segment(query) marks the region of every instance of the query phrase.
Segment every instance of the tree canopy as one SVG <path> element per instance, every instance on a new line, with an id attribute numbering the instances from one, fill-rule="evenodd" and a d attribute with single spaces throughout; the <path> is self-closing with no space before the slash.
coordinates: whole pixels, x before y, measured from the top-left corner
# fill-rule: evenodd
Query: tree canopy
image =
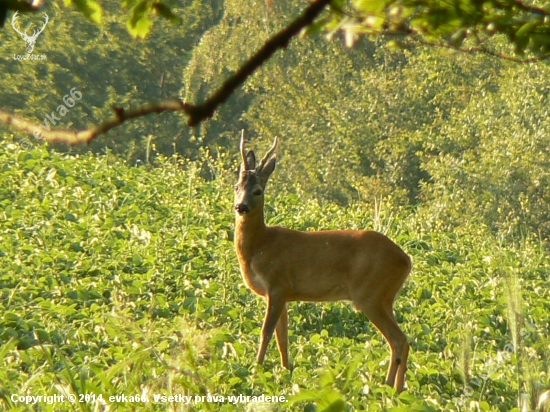
<path id="1" fill-rule="evenodd" d="M 340 30 L 345 32 L 347 45 L 352 45 L 359 35 L 376 36 L 394 38 L 391 45 L 397 45 L 400 40 L 409 38 L 414 41 L 471 51 L 479 51 L 503 57 L 513 58 L 506 47 L 490 42 L 494 38 L 504 37 L 513 49 L 513 53 L 521 56 L 528 53 L 538 60 L 550 57 L 550 7 L 543 1 L 499 0 L 469 0 L 451 1 L 429 0 L 333 0 L 329 1 L 316 1 L 324 6 L 329 5 L 327 14 L 315 24 L 314 29 L 326 31 L 331 35 Z M 165 0 L 122 0 L 121 4 L 125 11 L 127 29 L 135 38 L 143 38 L 149 35 L 158 16 L 180 26 L 185 20 L 175 9 L 173 2 Z M 103 24 L 105 10 L 101 3 L 96 0 L 63 0 L 64 5 L 80 10 L 86 18 L 97 24 Z M 17 0 L 3 1 L 0 15 L 7 18 L 7 10 L 36 11 L 42 2 Z M 267 7 L 273 7 L 273 0 L 266 0 Z"/>

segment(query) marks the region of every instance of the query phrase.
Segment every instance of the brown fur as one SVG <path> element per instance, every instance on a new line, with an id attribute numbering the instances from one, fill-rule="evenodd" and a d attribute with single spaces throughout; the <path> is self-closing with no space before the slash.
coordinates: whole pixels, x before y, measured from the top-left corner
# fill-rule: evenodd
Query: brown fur
<path id="1" fill-rule="evenodd" d="M 283 365 L 288 368 L 288 334 L 287 301 L 328 301 L 351 300 L 356 308 L 364 312 L 389 342 L 392 352 L 386 383 L 396 387 L 399 392 L 403 389 L 409 347 L 406 337 L 396 323 L 393 313 L 394 300 L 411 270 L 411 259 L 392 241 L 384 235 L 373 231 L 343 230 L 303 232 L 280 227 L 267 227 L 264 222 L 263 206 L 264 202 L 263 190 L 275 164 L 275 159 L 271 166 L 263 159 L 262 164 L 269 165 L 251 172 L 255 165 L 255 156 L 249 152 L 249 161 L 244 159 L 240 178 L 236 188 L 236 210 L 246 205 L 246 213 L 236 212 L 235 246 L 243 279 L 251 290 L 266 298 L 268 307 L 262 331 L 258 362 L 262 363 L 270 339 L 275 331 Z"/>

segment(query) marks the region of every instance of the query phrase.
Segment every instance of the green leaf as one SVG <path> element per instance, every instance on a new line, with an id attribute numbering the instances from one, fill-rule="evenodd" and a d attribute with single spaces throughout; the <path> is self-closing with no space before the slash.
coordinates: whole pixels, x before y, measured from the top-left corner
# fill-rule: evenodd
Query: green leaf
<path id="1" fill-rule="evenodd" d="M 526 36 L 534 30 L 540 23 L 539 21 L 533 21 L 525 24 L 520 27 L 516 33 L 517 38 L 518 37 L 522 37 Z"/>
<path id="2" fill-rule="evenodd" d="M 80 242 L 73 242 L 70 247 L 71 249 L 71 250 L 79 252 L 84 252 L 85 250 L 82 246 Z"/>
<path id="3" fill-rule="evenodd" d="M 358 10 L 363 11 L 368 13 L 379 14 L 383 12 L 389 2 L 390 1 L 384 0 L 355 0 L 354 5 Z"/>
<path id="4" fill-rule="evenodd" d="M 150 32 L 153 23 L 149 16 L 152 8 L 151 2 L 148 0 L 143 0 L 136 5 L 132 10 L 132 15 L 127 25 L 128 30 L 134 38 L 145 38 Z"/>
<path id="5" fill-rule="evenodd" d="M 86 18 L 93 22 L 97 24 L 101 24 L 102 20 L 103 10 L 101 6 L 98 1 L 92 0 L 64 0 L 66 7 L 72 3 L 84 14 Z"/>
<path id="6" fill-rule="evenodd" d="M 321 408 L 321 412 L 339 412 L 345 410 L 345 406 L 346 406 L 345 402 L 341 399 L 337 399 L 329 404 L 328 406 L 322 409 Z"/>
<path id="7" fill-rule="evenodd" d="M 74 214 L 68 213 L 65 216 L 65 220 L 73 222 L 78 222 L 78 221 L 77 217 Z"/>
<path id="8" fill-rule="evenodd" d="M 7 322 L 16 322 L 20 321 L 21 318 L 16 314 L 11 312 L 7 312 L 4 316 L 4 320 Z"/>
<path id="9" fill-rule="evenodd" d="M 490 406 L 488 402 L 487 401 L 483 401 L 480 403 L 480 407 L 482 411 L 489 411 L 491 407 Z"/>
<path id="10" fill-rule="evenodd" d="M 35 332 L 37 337 L 40 342 L 50 342 L 51 340 L 51 338 L 49 334 L 46 330 L 42 329 L 37 329 Z"/>

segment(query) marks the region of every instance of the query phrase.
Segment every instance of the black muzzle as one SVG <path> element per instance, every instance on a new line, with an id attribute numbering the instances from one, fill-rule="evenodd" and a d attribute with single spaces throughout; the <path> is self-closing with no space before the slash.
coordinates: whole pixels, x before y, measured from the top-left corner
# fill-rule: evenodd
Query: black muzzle
<path id="1" fill-rule="evenodd" d="M 248 213 L 250 210 L 249 206 L 245 204 L 241 203 L 242 204 L 237 204 L 235 207 L 235 209 L 238 213 L 242 215 Z"/>

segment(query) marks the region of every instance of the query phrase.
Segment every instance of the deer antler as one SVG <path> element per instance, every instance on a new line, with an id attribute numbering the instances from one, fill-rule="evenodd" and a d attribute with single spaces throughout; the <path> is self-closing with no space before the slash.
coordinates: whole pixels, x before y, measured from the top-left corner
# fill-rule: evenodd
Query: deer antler
<path id="1" fill-rule="evenodd" d="M 12 19 L 12 26 L 15 31 L 22 36 L 25 40 L 25 42 L 27 37 L 26 33 L 21 32 L 16 25 L 17 20 L 18 16 L 18 11 L 16 11 L 13 16 Z"/>
<path id="2" fill-rule="evenodd" d="M 245 130 L 243 129 L 242 131 L 240 145 L 240 150 L 244 168 L 244 170 L 248 170 L 248 163 L 246 158 L 245 143 Z"/>
<path id="3" fill-rule="evenodd" d="M 278 142 L 278 138 L 277 135 L 274 139 L 273 145 L 262 159 L 260 162 L 259 167 L 258 165 L 257 170 L 261 170 L 265 165 L 268 160 L 272 157 L 275 152 Z"/>
<path id="4" fill-rule="evenodd" d="M 49 16 L 45 13 L 44 12 L 45 17 L 45 21 L 44 24 L 41 29 L 37 31 L 36 29 L 33 33 L 33 34 L 32 38 L 35 39 L 37 38 L 39 34 L 43 32 L 45 28 L 49 21 Z"/>

